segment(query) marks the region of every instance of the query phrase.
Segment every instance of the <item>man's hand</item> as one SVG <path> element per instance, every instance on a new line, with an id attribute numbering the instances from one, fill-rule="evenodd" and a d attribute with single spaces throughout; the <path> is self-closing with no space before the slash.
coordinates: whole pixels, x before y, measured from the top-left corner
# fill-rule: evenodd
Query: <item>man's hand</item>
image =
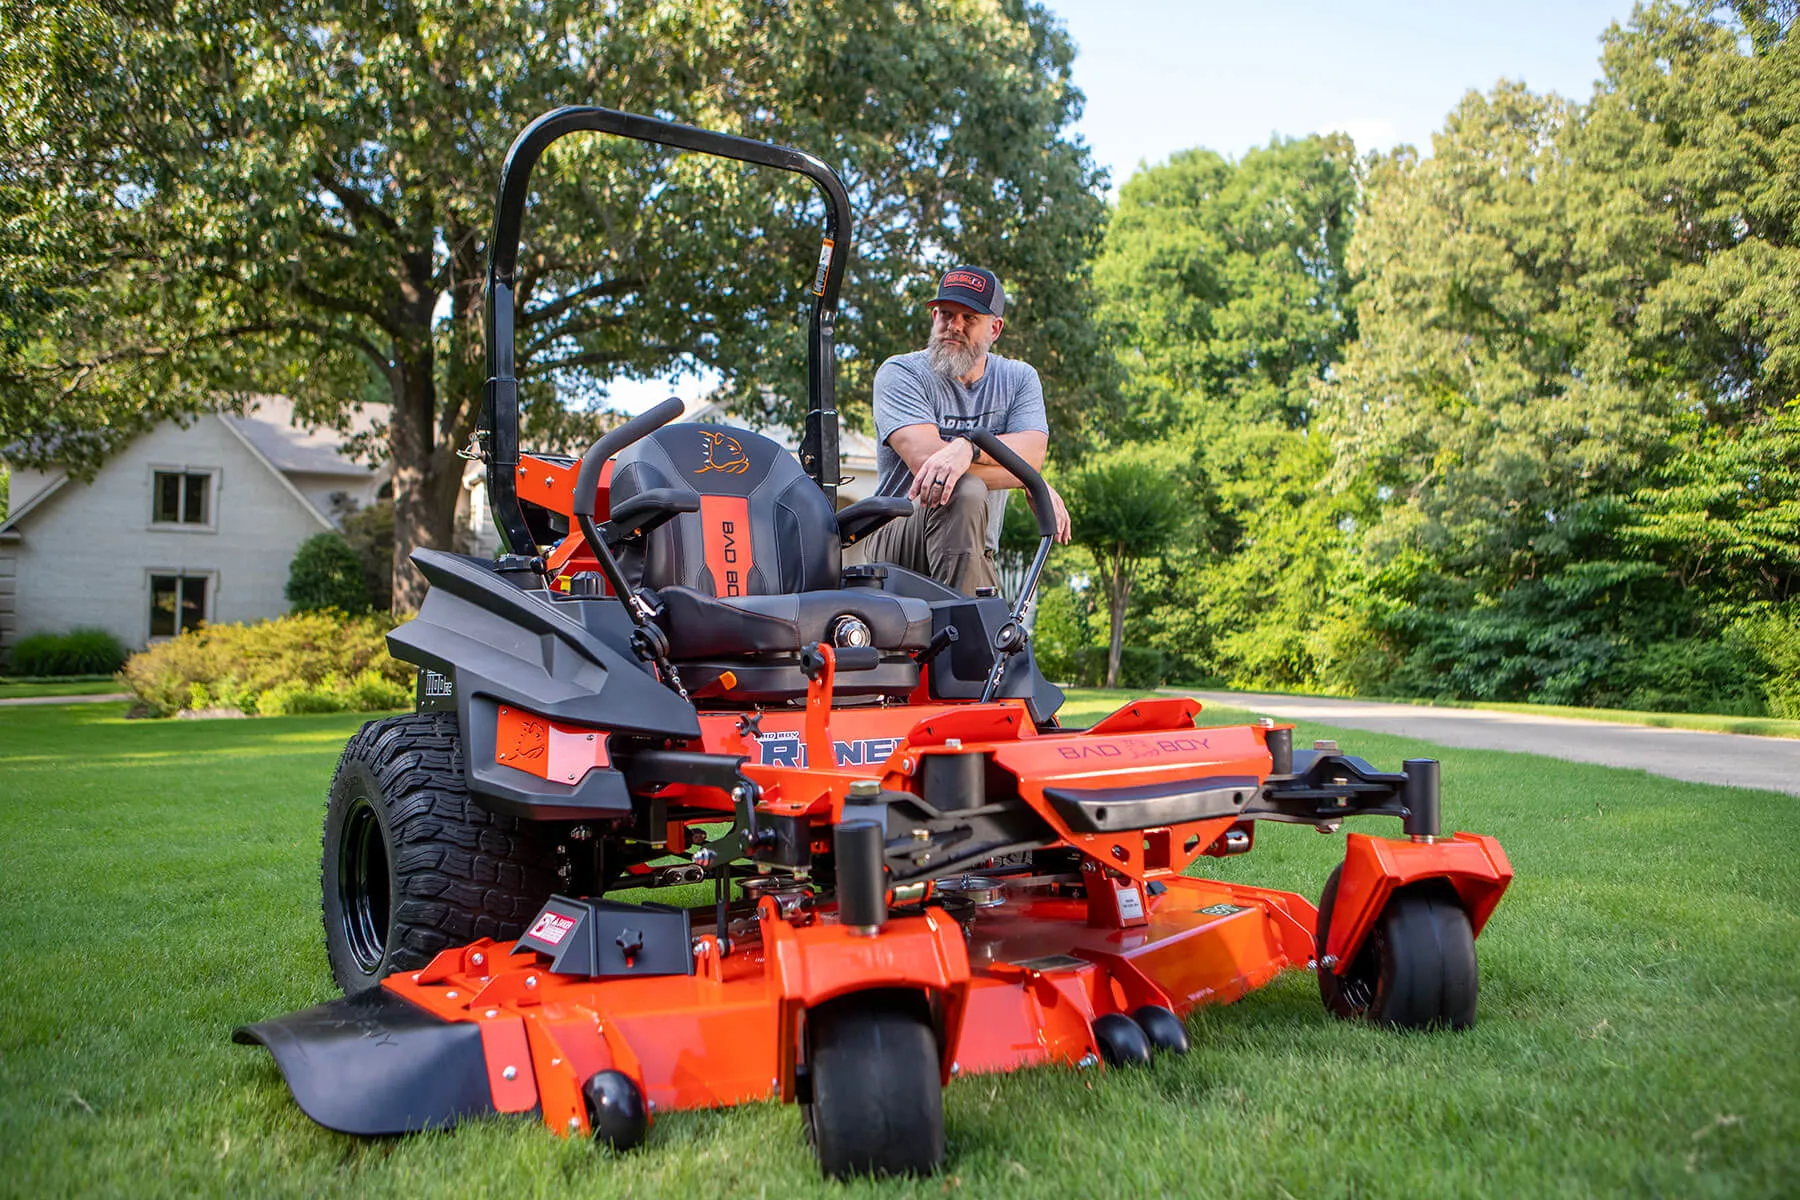
<path id="1" fill-rule="evenodd" d="M 1046 481 L 1045 487 L 1049 490 L 1053 505 L 1055 524 L 1054 541 L 1059 544 L 1068 544 L 1071 539 L 1071 521 L 1064 502 L 1059 493 Z"/>
<path id="2" fill-rule="evenodd" d="M 953 438 L 925 459 L 918 467 L 908 497 L 929 507 L 943 506 L 950 500 L 960 479 L 967 471 L 973 459 L 975 447 L 965 438 Z"/>
<path id="3" fill-rule="evenodd" d="M 1072 532 L 1071 521 L 1063 499 L 1054 487 L 1045 480 L 1045 486 L 1051 496 L 1053 515 L 1053 541 L 1059 544 L 1069 544 Z M 1027 500 L 1030 501 L 1030 493 L 1026 492 Z M 1035 514 L 1035 505 L 1031 505 Z"/>

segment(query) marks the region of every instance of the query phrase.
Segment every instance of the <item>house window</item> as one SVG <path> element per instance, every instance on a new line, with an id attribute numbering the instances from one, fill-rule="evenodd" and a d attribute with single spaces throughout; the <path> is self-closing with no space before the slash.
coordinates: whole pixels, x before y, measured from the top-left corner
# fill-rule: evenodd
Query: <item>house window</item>
<path id="1" fill-rule="evenodd" d="M 153 522 L 161 524 L 206 525 L 210 523 L 210 494 L 212 478 L 210 473 L 155 471 L 153 487 Z"/>
<path id="2" fill-rule="evenodd" d="M 150 576 L 151 588 L 150 637 L 171 637 L 198 626 L 204 621 L 207 609 L 208 577 L 199 575 L 155 574 Z"/>

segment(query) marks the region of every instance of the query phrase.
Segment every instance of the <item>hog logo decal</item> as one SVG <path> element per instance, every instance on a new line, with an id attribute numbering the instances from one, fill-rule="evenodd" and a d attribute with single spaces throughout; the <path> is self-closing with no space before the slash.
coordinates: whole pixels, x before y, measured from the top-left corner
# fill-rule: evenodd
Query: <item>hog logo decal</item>
<path id="1" fill-rule="evenodd" d="M 737 439 L 726 434 L 714 432 L 702 432 L 704 464 L 692 473 L 699 474 L 715 471 L 720 473 L 741 475 L 750 468 L 750 460 Z"/>

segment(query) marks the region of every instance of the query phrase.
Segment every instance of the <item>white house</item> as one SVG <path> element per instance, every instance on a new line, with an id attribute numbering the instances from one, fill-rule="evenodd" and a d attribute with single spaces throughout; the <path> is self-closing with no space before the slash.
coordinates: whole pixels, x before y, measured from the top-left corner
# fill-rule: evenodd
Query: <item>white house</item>
<path id="1" fill-rule="evenodd" d="M 287 612 L 285 590 L 291 558 L 306 537 L 336 528 L 334 517 L 375 501 L 388 473 L 351 460 L 339 448 L 344 436 L 333 430 L 305 430 L 292 425 L 292 403 L 281 397 L 263 397 L 246 415 L 206 414 L 183 426 L 171 421 L 132 441 L 84 483 L 61 471 L 13 470 L 8 518 L 0 524 L 0 653 L 24 635 L 89 627 L 106 629 L 134 648 L 200 623 L 254 621 Z M 385 412 L 364 410 L 351 432 L 367 432 L 385 418 Z"/>
<path id="2" fill-rule="evenodd" d="M 343 451 L 344 433 L 295 427 L 289 399 L 261 396 L 245 415 L 206 414 L 183 426 L 171 421 L 134 440 L 84 483 L 61 471 L 12 470 L 9 515 L 0 525 L 0 656 L 21 636 L 90 626 L 107 629 L 133 649 L 204 622 L 249 622 L 286 613 L 285 587 L 292 555 L 305 538 L 334 528 L 343 515 L 376 501 L 390 474 L 354 460 Z M 456 517 L 459 549 L 486 555 L 498 550 L 480 463 L 467 465 Z M 852 479 L 840 489 L 840 504 L 872 495 L 876 477 L 874 439 L 845 429 L 841 445 L 842 472 Z M 682 419 L 747 424 L 794 451 L 798 436 L 773 421 L 726 416 L 716 403 L 696 403 Z M 368 433 L 386 420 L 385 406 L 369 405 L 353 419 L 350 434 Z"/>

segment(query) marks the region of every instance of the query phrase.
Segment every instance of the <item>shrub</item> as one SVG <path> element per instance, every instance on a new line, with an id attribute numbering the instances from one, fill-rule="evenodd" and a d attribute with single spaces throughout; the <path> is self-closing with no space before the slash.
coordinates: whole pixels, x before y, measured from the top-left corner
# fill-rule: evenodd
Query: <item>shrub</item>
<path id="1" fill-rule="evenodd" d="M 119 639 L 107 631 L 93 628 L 82 628 L 63 633 L 34 634 L 21 639 L 11 650 L 11 671 L 23 676 L 108 675 L 118 672 L 127 659 L 128 651 Z"/>
<path id="2" fill-rule="evenodd" d="M 1658 712 L 1700 712 L 1752 716 L 1763 715 L 1764 704 L 1752 657 L 1737 638 L 1706 639 L 1699 637 L 1653 643 L 1621 654 L 1601 686 L 1597 686 L 1588 698 L 1599 706 Z"/>
<path id="3" fill-rule="evenodd" d="M 1092 644 L 1093 639 L 1085 607 L 1085 600 L 1067 587 L 1044 584 L 1040 588 L 1036 604 L 1036 615 L 1031 646 L 1041 671 L 1051 680 L 1075 681 L 1077 675 L 1074 658 L 1082 648 Z"/>
<path id="4" fill-rule="evenodd" d="M 255 707 L 259 715 L 271 716 L 348 711 L 375 711 L 407 707 L 414 693 L 407 685 L 387 678 L 378 670 L 370 667 L 348 681 L 332 673 L 313 685 L 293 679 L 264 692 L 257 698 Z"/>
<path id="5" fill-rule="evenodd" d="M 231 707 L 252 714 L 385 709 L 405 706 L 411 695 L 415 669 L 388 656 L 384 637 L 396 622 L 385 613 L 350 617 L 327 611 L 294 614 L 253 625 L 210 625 L 183 634 L 129 658 L 122 677 L 144 706 L 159 716 L 170 716 L 184 708 Z"/>
<path id="6" fill-rule="evenodd" d="M 1800 603 L 1790 603 L 1741 621 L 1732 630 L 1760 662 L 1764 703 L 1769 716 L 1800 720 Z"/>
<path id="7" fill-rule="evenodd" d="M 345 515 L 341 523 L 343 535 L 361 563 L 369 601 L 376 610 L 390 609 L 394 550 L 394 503 L 391 498 L 379 500 L 369 506 Z"/>
<path id="8" fill-rule="evenodd" d="M 285 595 L 297 613 L 333 608 L 348 613 L 364 612 L 370 608 L 370 598 L 361 559 L 342 534 L 327 532 L 310 537 L 300 545 L 291 563 Z"/>
<path id="9" fill-rule="evenodd" d="M 1122 689 L 1143 691 L 1162 686 L 1168 675 L 1168 657 L 1161 651 L 1147 647 L 1127 646 L 1122 648 L 1117 686 Z M 1088 646 L 1080 649 L 1071 656 L 1070 682 L 1083 687 L 1104 687 L 1108 662 L 1108 646 Z"/>

